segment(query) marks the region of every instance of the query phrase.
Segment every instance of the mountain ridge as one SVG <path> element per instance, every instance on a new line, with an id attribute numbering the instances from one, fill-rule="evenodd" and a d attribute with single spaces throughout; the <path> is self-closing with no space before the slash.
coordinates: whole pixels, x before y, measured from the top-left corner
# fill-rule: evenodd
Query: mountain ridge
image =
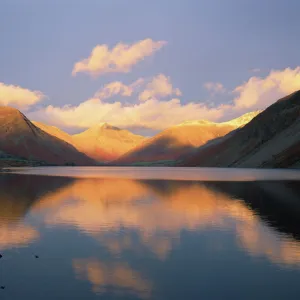
<path id="1" fill-rule="evenodd" d="M 115 159 L 124 153 L 130 148 L 141 140 L 146 139 L 145 137 L 136 135 L 125 129 L 121 129 L 106 122 L 99 123 L 82 132 L 71 135 L 57 127 L 38 122 L 34 122 L 34 124 L 49 134 L 61 139 L 67 142 L 73 146 L 79 151 L 85 154 L 91 158 L 99 162 L 106 162 Z"/>
<path id="2" fill-rule="evenodd" d="M 27 117 L 18 110 L 14 108 L 5 106 L 0 106 L 0 149 L 1 151 L 17 157 L 23 158 L 28 160 L 43 161 L 52 164 L 64 165 L 65 164 L 88 165 L 93 165 L 94 161 L 82 153 L 81 153 L 71 145 L 64 141 L 47 133 L 33 124 Z"/>
<path id="3" fill-rule="evenodd" d="M 188 121 L 171 127 L 164 130 L 153 137 L 146 140 L 134 148 L 130 150 L 121 157 L 113 162 L 115 164 L 130 164 L 138 162 L 146 162 L 165 161 L 176 160 L 211 140 L 221 137 L 237 128 L 237 124 L 223 123 L 216 123 L 203 120 L 198 121 Z M 253 111 L 251 116 L 248 112 L 248 118 L 244 117 L 244 122 L 248 121 L 259 113 Z M 243 115 L 238 118 L 241 118 L 245 115 Z"/>
<path id="4" fill-rule="evenodd" d="M 139 143 L 146 138 L 142 136 L 134 134 L 130 131 L 113 126 L 107 123 L 104 123 L 99 125 L 94 126 L 81 133 L 72 136 L 74 143 L 75 147 L 89 156 L 98 161 L 107 162 L 115 159 L 119 157 L 135 146 Z"/>
<path id="5" fill-rule="evenodd" d="M 11 159 L 18 165 L 35 164 L 33 165 L 54 164 L 63 165 L 67 164 L 86 165 L 95 165 L 96 161 L 111 165 L 127 165 L 143 163 L 172 162 L 171 165 L 188 166 L 219 167 L 283 167 L 300 166 L 300 97 L 300 90 L 278 100 L 263 111 L 255 111 L 246 113 L 239 117 L 223 122 L 218 123 L 205 120 L 198 120 L 186 121 L 168 128 L 149 138 L 134 134 L 127 130 L 119 128 L 105 122 L 97 124 L 80 133 L 72 135 L 65 132 L 57 127 L 38 122 L 31 122 L 25 115 L 15 108 L 0 105 L 0 154 L 5 153 L 2 158 Z"/>
<path id="6" fill-rule="evenodd" d="M 300 158 L 297 152 L 300 148 L 300 90 L 293 93 L 278 100 L 254 118 L 242 128 L 234 132 L 228 134 L 214 143 L 199 148 L 197 152 L 183 160 L 179 165 L 190 166 L 217 167 L 291 167 L 299 162 Z"/>

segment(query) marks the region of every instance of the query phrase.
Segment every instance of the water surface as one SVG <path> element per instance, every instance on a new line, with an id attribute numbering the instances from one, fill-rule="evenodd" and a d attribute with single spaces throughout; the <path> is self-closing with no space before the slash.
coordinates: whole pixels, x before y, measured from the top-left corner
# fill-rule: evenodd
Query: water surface
<path id="1" fill-rule="evenodd" d="M 0 246 L 2 257 L 0 261 L 0 285 L 5 287 L 0 293 L 2 299 L 176 299 L 299 299 L 300 257 L 300 198 L 299 171 L 293 171 L 190 169 L 184 168 L 181 175 L 178 169 L 168 168 L 111 168 L 51 168 L 17 169 L 20 174 L 0 174 Z"/>

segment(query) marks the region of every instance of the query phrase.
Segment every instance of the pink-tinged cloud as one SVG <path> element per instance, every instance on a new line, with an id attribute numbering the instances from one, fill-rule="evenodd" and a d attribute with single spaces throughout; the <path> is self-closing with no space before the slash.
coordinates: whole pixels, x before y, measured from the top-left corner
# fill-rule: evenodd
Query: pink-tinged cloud
<path id="1" fill-rule="evenodd" d="M 131 71 L 132 67 L 141 61 L 146 57 L 150 56 L 157 51 L 163 47 L 167 43 L 164 41 L 154 41 L 151 39 L 145 39 L 130 45 L 129 44 L 119 43 L 113 48 L 109 49 L 108 45 L 105 44 L 101 45 L 97 45 L 92 51 L 89 57 L 78 62 L 76 62 L 73 68 L 72 75 L 75 76 L 76 74 L 81 72 L 86 73 L 92 76 L 97 76 L 102 75 L 106 73 L 127 73 Z"/>
<path id="2" fill-rule="evenodd" d="M 110 98 L 116 95 L 119 95 L 125 97 L 130 97 L 136 90 L 139 87 L 144 83 L 144 79 L 138 79 L 138 80 L 129 85 L 127 85 L 119 81 L 112 82 L 107 84 L 97 92 L 94 96 L 95 98 L 104 99 Z"/>
<path id="3" fill-rule="evenodd" d="M 251 77 L 248 81 L 241 85 L 235 88 L 233 92 L 238 95 L 234 100 L 234 104 L 233 108 L 240 111 L 245 110 L 254 110 L 263 109 L 270 105 L 275 101 L 282 97 L 300 89 L 300 67 L 293 69 L 287 68 L 283 70 L 272 70 L 265 78 L 257 77 Z"/>
<path id="4" fill-rule="evenodd" d="M 204 84 L 204 88 L 208 90 L 212 95 L 223 93 L 227 90 L 225 88 L 222 83 L 216 82 L 207 82 Z"/>
<path id="5" fill-rule="evenodd" d="M 169 80 L 157 80 L 157 78 L 167 78 L 162 74 L 149 81 L 140 79 L 129 85 L 118 82 L 114 82 L 106 86 L 90 99 L 81 103 L 77 106 L 65 106 L 61 107 L 49 106 L 38 111 L 33 112 L 29 114 L 30 118 L 65 128 L 87 128 L 102 122 L 107 122 L 122 128 L 139 127 L 159 130 L 191 120 L 199 120 L 204 119 L 212 121 L 217 121 L 221 119 L 227 119 L 246 112 L 254 111 L 263 109 L 270 105 L 281 97 L 300 89 L 300 67 L 296 67 L 298 68 L 273 71 L 264 78 L 252 77 L 245 83 L 235 88 L 233 93 L 238 95 L 231 103 L 218 105 L 214 105 L 198 102 L 183 103 L 180 99 L 176 98 L 164 101 L 158 98 L 162 98 L 167 94 L 176 93 Z M 132 97 L 132 102 L 123 103 L 119 101 L 109 103 L 102 100 L 115 95 Z M 134 96 L 139 95 L 151 90 L 152 96 L 147 98 L 143 101 L 136 102 Z M 165 89 L 161 88 L 162 85 Z"/>
<path id="6" fill-rule="evenodd" d="M 26 110 L 29 107 L 37 103 L 43 99 L 45 97 L 43 93 L 39 91 L 31 91 L 31 90 L 14 85 L 7 85 L 3 83 L 0 82 L 0 105 L 7 106 L 12 106 L 17 108 Z"/>
<path id="7" fill-rule="evenodd" d="M 202 104 L 197 103 L 182 104 L 179 99 L 174 99 L 167 101 L 162 101 L 159 99 L 173 94 L 180 95 L 179 89 L 173 87 L 169 78 L 162 74 L 160 74 L 150 80 L 146 80 L 141 78 L 132 83 L 127 85 L 119 81 L 112 82 L 107 84 L 97 91 L 93 97 L 83 102 L 77 106 L 71 106 L 67 105 L 62 107 L 49 106 L 38 111 L 32 112 L 28 115 L 32 119 L 37 120 L 55 125 L 61 127 L 66 127 L 87 128 L 100 123 L 106 122 L 123 128 L 130 127 L 140 127 L 154 129 L 163 129 L 169 126 L 175 125 L 183 121 L 188 117 L 195 119 L 202 115 L 213 119 L 220 116 L 219 108 L 214 110 L 208 108 Z M 125 97 L 132 97 L 133 102 L 124 104 L 118 101 L 112 102 L 106 102 L 105 100 L 114 96 Z M 152 93 L 150 99 L 146 99 L 141 103 L 135 103 L 134 98 L 146 92 Z"/>
<path id="8" fill-rule="evenodd" d="M 177 96 L 181 96 L 181 91 L 177 88 L 173 88 L 170 78 L 162 74 L 160 74 L 156 76 L 146 85 L 146 87 L 144 91 L 140 93 L 139 98 L 140 101 L 145 101 L 151 99 L 158 99 L 173 95 Z"/>

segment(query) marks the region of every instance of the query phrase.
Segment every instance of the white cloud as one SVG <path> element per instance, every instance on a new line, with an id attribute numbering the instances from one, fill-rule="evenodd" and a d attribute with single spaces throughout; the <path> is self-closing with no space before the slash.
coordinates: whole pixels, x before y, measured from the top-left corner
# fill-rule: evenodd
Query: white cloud
<path id="1" fill-rule="evenodd" d="M 139 79 L 133 83 L 129 85 L 123 84 L 122 82 L 118 81 L 112 82 L 108 84 L 107 84 L 95 94 L 94 98 L 105 99 L 110 98 L 113 96 L 118 95 L 126 97 L 132 96 L 132 95 L 136 88 L 140 86 L 144 81 L 143 79 Z"/>
<path id="2" fill-rule="evenodd" d="M 197 119 L 202 115 L 208 118 L 215 118 L 220 116 L 219 109 L 212 110 L 201 104 L 194 103 L 182 104 L 179 99 L 174 99 L 167 101 L 160 101 L 159 99 L 173 94 L 180 95 L 181 93 L 179 89 L 173 87 L 169 78 L 162 74 L 160 74 L 150 80 L 146 80 L 141 78 L 131 84 L 127 85 L 119 81 L 112 82 L 107 84 L 102 88 L 91 98 L 81 103 L 77 106 L 66 105 L 62 107 L 49 106 L 40 110 L 29 113 L 28 116 L 32 119 L 62 127 L 88 128 L 99 123 L 106 122 L 125 128 L 128 127 L 138 127 L 161 130 L 168 126 L 175 125 L 186 120 L 187 116 Z M 111 102 L 106 102 L 105 100 L 117 95 L 123 97 L 131 97 L 133 98 L 147 93 L 152 96 L 144 99 L 143 103 L 123 103 L 119 101 Z"/>
<path id="3" fill-rule="evenodd" d="M 134 97 L 142 87 L 146 84 L 146 90 L 150 90 L 145 80 L 141 79 L 127 86 L 119 82 L 115 82 L 107 85 L 92 98 L 83 102 L 77 106 L 67 106 L 61 107 L 49 106 L 38 111 L 33 112 L 29 114 L 30 118 L 62 127 L 77 128 L 87 128 L 101 122 L 107 122 L 123 128 L 138 127 L 159 130 L 178 124 L 184 121 L 205 119 L 215 121 L 226 118 L 226 116 L 234 117 L 246 112 L 263 109 L 270 105 L 281 97 L 300 89 L 300 67 L 293 69 L 289 69 L 272 71 L 265 78 L 253 77 L 243 84 L 234 89 L 233 94 L 237 95 L 230 104 L 214 105 L 210 105 L 206 103 L 194 102 L 184 103 L 179 99 L 175 98 L 170 100 L 163 101 L 158 98 L 170 94 L 170 90 L 174 91 L 174 87 L 166 89 L 168 92 L 163 93 L 164 89 L 157 88 L 150 99 L 141 102 L 123 103 L 119 101 L 109 103 L 104 101 L 104 99 L 117 94 L 121 96 Z M 167 83 L 171 84 L 168 78 Z M 156 82 L 153 79 L 150 83 Z M 156 83 L 152 86 L 157 87 Z M 163 78 L 165 75 L 159 75 Z"/>
<path id="4" fill-rule="evenodd" d="M 300 89 L 300 67 L 293 69 L 287 68 L 283 70 L 272 70 L 265 78 L 257 77 L 251 77 L 248 81 L 241 85 L 235 88 L 233 92 L 238 95 L 234 100 L 234 110 L 245 111 L 263 109 L 270 105 L 280 98 Z"/>
<path id="5" fill-rule="evenodd" d="M 44 97 L 43 93 L 39 91 L 32 91 L 28 89 L 23 88 L 19 86 L 13 85 L 7 85 L 3 83 L 0 82 L 0 105 L 8 106 L 12 106 L 21 109 L 26 109 L 42 100 Z"/>
<path id="6" fill-rule="evenodd" d="M 113 73 L 117 72 L 122 73 L 128 73 L 132 68 L 135 65 L 146 57 L 151 55 L 158 50 L 163 47 L 166 43 L 165 41 L 154 41 L 151 39 L 145 39 L 130 45 L 122 43 L 118 43 L 113 49 L 109 49 L 108 45 L 105 44 L 101 45 L 97 45 L 92 51 L 89 57 L 78 62 L 74 65 L 72 73 L 73 76 L 80 72 L 86 73 L 94 76 L 98 76 L 107 73 Z"/>
<path id="7" fill-rule="evenodd" d="M 114 81 L 116 82 L 112 82 L 106 85 L 99 91 L 95 94 L 95 96 L 100 98 L 103 99 L 109 98 L 115 95 L 119 95 L 118 94 L 125 97 L 131 96 L 133 92 L 132 88 L 131 88 L 128 86 L 119 81 Z"/>
<path id="8" fill-rule="evenodd" d="M 142 92 L 141 92 L 139 96 L 139 100 L 144 101 L 151 99 L 158 99 L 167 97 L 172 95 L 181 96 L 181 91 L 177 88 L 173 88 L 172 84 L 171 83 L 170 78 L 162 74 L 158 75 L 152 79 L 152 81 L 147 84 L 146 89 Z"/>
<path id="9" fill-rule="evenodd" d="M 204 85 L 205 88 L 213 95 L 221 93 L 224 93 L 226 90 L 222 83 L 216 82 L 206 82 Z"/>
<path id="10" fill-rule="evenodd" d="M 140 103 L 132 105 L 124 104 L 120 102 L 108 103 L 104 102 L 97 98 L 93 98 L 86 101 L 77 106 L 73 106 L 55 107 L 51 105 L 44 109 L 34 112 L 29 115 L 31 119 L 39 120 L 44 122 L 51 123 L 57 126 L 68 127 L 87 128 L 102 122 L 107 122 L 120 127 L 139 127 L 155 129 L 161 129 L 178 124 L 186 120 L 205 119 L 215 120 L 219 118 L 223 115 L 223 105 L 216 108 L 209 108 L 201 103 L 194 103 L 182 104 L 179 99 L 174 99 L 167 101 L 161 101 L 153 99 Z"/>

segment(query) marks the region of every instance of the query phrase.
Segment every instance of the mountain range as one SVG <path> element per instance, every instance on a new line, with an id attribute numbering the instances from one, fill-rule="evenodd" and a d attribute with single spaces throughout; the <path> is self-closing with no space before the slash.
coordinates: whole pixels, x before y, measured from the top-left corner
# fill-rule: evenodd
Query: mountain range
<path id="1" fill-rule="evenodd" d="M 145 163 L 161 161 L 175 161 L 185 154 L 187 154 L 203 145 L 209 141 L 223 136 L 248 122 L 260 112 L 251 112 L 231 121 L 222 123 L 214 123 L 206 120 L 194 121 L 188 121 L 172 127 L 165 130 L 151 138 L 144 141 L 139 145 L 118 159 L 113 163 L 120 164 Z"/>
<path id="2" fill-rule="evenodd" d="M 204 120 L 188 121 L 166 129 L 154 136 L 149 138 L 134 134 L 106 123 L 101 123 L 88 129 L 82 133 L 71 135 L 54 126 L 28 120 L 26 116 L 16 109 L 9 107 L 0 107 L 0 164 L 9 165 L 14 161 L 14 165 L 28 164 L 33 165 L 94 165 L 98 164 L 117 165 L 163 165 L 221 167 L 300 167 L 300 123 L 299 119 L 300 111 L 300 90 L 279 100 L 263 111 L 258 111 L 247 113 L 235 119 L 226 122 L 216 123 Z"/>
<path id="3" fill-rule="evenodd" d="M 139 135 L 136 135 L 126 130 L 124 130 L 106 123 L 104 123 L 92 127 L 84 132 L 74 135 L 73 136 L 74 145 L 81 151 L 85 153 L 89 156 L 98 161 L 110 161 L 116 159 L 137 145 L 141 142 L 147 138 Z"/>
<path id="4" fill-rule="evenodd" d="M 131 133 L 131 132 L 112 126 L 106 123 L 100 123 L 79 134 L 71 135 L 54 126 L 50 126 L 39 122 L 32 122 L 38 127 L 45 132 L 62 140 L 74 146 L 79 151 L 84 153 L 98 162 L 105 162 L 113 160 L 119 157 L 134 147 L 140 142 L 145 139 L 145 137 Z"/>

